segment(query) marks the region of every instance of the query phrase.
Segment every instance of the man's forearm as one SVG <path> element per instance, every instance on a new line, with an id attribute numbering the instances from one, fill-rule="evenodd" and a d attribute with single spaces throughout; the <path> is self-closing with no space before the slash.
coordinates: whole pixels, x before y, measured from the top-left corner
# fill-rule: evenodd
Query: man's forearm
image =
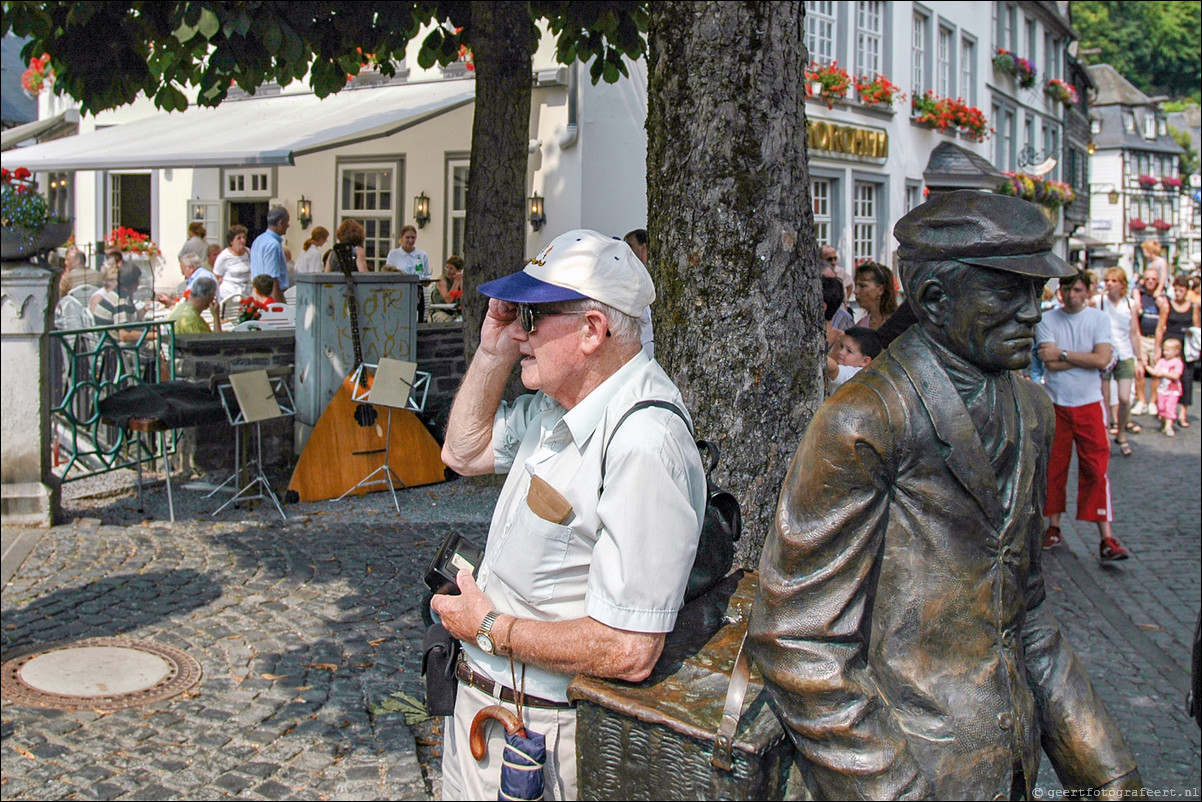
<path id="1" fill-rule="evenodd" d="M 637 682 L 649 676 L 662 651 L 665 640 L 664 634 L 630 632 L 614 628 L 588 617 L 567 621 L 551 622 L 501 615 L 494 626 L 493 633 L 500 632 L 499 654 L 512 656 L 516 660 L 559 673 L 588 675 Z"/>
<path id="2" fill-rule="evenodd" d="M 493 472 L 495 463 L 492 452 L 492 426 L 513 362 L 478 349 L 455 397 L 448 421 L 442 455 L 443 463 L 461 475 L 477 475 Z"/>

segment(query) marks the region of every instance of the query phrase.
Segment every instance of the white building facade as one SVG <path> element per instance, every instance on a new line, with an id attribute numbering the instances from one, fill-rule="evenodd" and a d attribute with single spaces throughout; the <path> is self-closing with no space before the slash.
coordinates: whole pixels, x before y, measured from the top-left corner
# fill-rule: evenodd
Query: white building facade
<path id="1" fill-rule="evenodd" d="M 853 84 L 841 100 L 813 96 L 806 105 L 810 128 L 809 159 L 816 233 L 819 244 L 835 245 L 845 267 L 868 258 L 894 266 L 892 228 L 897 219 L 922 201 L 926 193 L 930 155 L 940 143 L 951 142 L 989 161 L 998 171 L 1040 171 L 1041 177 L 1086 187 L 1086 140 L 1068 134 L 1065 122 L 1070 106 L 1043 91 L 1049 79 L 1067 80 L 1071 34 L 1064 3 L 1020 2 L 895 2 L 813 0 L 806 3 L 806 42 L 812 64 L 843 67 L 852 78 L 884 76 L 907 97 L 892 104 L 866 103 Z M 914 109 L 915 98 L 960 101 L 957 105 L 984 116 L 987 132 L 981 138 L 962 126 L 939 127 L 922 121 L 922 109 Z M 1021 86 L 1019 78 L 993 65 L 999 48 L 1034 62 L 1036 75 L 1030 86 Z M 841 128 L 844 140 L 869 142 L 866 148 L 823 147 Z M 1000 176 L 964 182 L 982 189 L 996 189 Z M 1070 224 L 1059 223 L 1061 254 L 1066 252 Z"/>

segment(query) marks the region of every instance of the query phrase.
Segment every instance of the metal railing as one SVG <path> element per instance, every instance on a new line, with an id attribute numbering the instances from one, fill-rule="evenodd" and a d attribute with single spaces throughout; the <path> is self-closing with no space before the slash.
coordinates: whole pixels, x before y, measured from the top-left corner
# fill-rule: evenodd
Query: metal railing
<path id="1" fill-rule="evenodd" d="M 159 321 L 121 324 L 50 332 L 51 421 L 54 431 L 52 462 L 54 473 L 66 482 L 130 466 L 155 458 L 152 446 L 136 436 L 131 437 L 125 429 L 103 423 L 97 407 L 100 400 L 130 386 L 173 380 L 175 374 L 174 359 L 175 347 L 173 322 Z M 170 450 L 174 451 L 174 437 L 172 432 Z"/>

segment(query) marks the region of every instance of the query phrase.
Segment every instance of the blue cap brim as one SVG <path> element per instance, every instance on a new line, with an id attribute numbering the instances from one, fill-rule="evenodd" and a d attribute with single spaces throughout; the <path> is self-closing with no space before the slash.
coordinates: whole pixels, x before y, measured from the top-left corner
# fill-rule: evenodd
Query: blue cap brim
<path id="1" fill-rule="evenodd" d="M 586 296 L 572 290 L 553 285 L 533 277 L 524 272 L 519 272 L 479 285 L 476 289 L 485 296 L 513 303 L 539 304 L 588 299 Z"/>

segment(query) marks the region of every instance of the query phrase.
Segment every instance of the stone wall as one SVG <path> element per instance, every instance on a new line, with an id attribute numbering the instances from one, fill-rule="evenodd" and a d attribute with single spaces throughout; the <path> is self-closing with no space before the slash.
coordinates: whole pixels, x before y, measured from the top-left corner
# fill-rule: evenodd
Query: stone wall
<path id="1" fill-rule="evenodd" d="M 214 375 L 293 366 L 295 355 L 295 334 L 289 331 L 232 332 L 206 335 L 180 335 L 176 337 L 177 379 L 208 381 Z M 423 418 L 441 443 L 450 406 L 466 367 L 463 351 L 462 323 L 419 325 L 417 333 L 417 358 L 419 370 L 430 372 L 432 377 Z M 184 430 L 183 451 L 189 467 L 198 474 L 226 474 L 233 469 L 232 445 L 234 440 L 232 428 L 224 422 L 195 430 Z M 293 428 L 291 418 L 263 424 L 263 456 L 267 468 L 286 469 L 294 463 Z"/>
<path id="2" fill-rule="evenodd" d="M 466 361 L 464 356 L 462 322 L 443 324 L 420 324 L 417 333 L 417 361 L 419 370 L 432 373 L 431 385 L 426 401 L 424 419 L 438 441 L 442 443 L 447 419 L 452 401 L 466 370 Z"/>

